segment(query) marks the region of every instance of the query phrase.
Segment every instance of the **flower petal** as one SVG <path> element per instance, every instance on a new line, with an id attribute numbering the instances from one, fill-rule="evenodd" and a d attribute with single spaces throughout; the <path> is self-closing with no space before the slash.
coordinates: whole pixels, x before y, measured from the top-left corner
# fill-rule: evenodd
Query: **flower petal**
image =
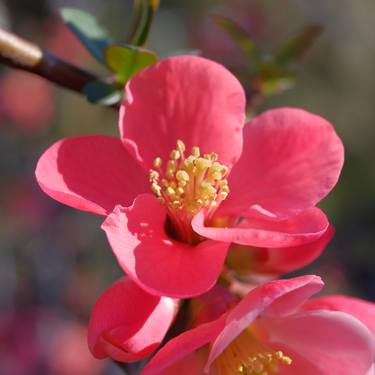
<path id="1" fill-rule="evenodd" d="M 170 368 L 173 368 L 175 364 L 191 355 L 194 351 L 199 352 L 198 349 L 209 343 L 220 331 L 223 327 L 224 323 L 224 319 L 222 318 L 212 322 L 198 326 L 199 327 L 183 332 L 183 333 L 167 342 L 156 354 L 144 368 L 139 375 L 151 375 L 164 374 L 163 371 Z M 185 373 L 180 373 L 181 375 L 185 375 Z"/>
<path id="2" fill-rule="evenodd" d="M 106 232 L 108 239 L 120 265 L 129 276 L 144 289 L 153 294 L 181 298 L 185 298 L 204 293 L 214 285 L 221 271 L 229 244 L 208 240 L 192 246 L 173 240 L 165 234 L 166 209 L 154 196 L 145 194 L 137 197 L 131 207 L 127 208 L 117 207 L 104 223 L 102 227 Z"/>
<path id="3" fill-rule="evenodd" d="M 91 352 L 97 358 L 110 357 L 115 360 L 124 362 L 135 361 L 148 356 L 160 345 L 175 316 L 176 306 L 172 299 L 165 297 L 160 298 L 150 295 L 141 289 L 127 277 L 122 277 L 101 295 L 94 306 L 89 323 L 88 341 Z"/>
<path id="4" fill-rule="evenodd" d="M 175 148 L 178 138 L 186 144 L 188 154 L 193 146 L 200 146 L 202 153 L 209 153 L 214 152 L 218 154 L 220 162 L 230 166 L 239 158 L 242 148 L 242 129 L 245 119 L 245 97 L 243 89 L 237 79 L 221 65 L 212 61 L 196 56 L 176 56 L 164 60 L 146 69 L 131 79 L 126 88 L 125 100 L 121 107 L 119 124 L 124 144 L 147 170 L 151 167 L 155 158 L 160 157 L 165 161 L 169 159 L 169 153 Z"/>
<path id="5" fill-rule="evenodd" d="M 375 352 L 375 343 L 374 336 L 360 321 L 345 313 L 320 310 L 315 310 L 278 319 L 265 319 L 259 322 L 269 335 L 269 342 L 273 343 L 275 348 L 279 342 L 307 359 L 324 375 L 354 375 L 365 374 L 373 363 Z"/>
<path id="6" fill-rule="evenodd" d="M 146 175 L 125 149 L 119 139 L 111 136 L 85 136 L 60 140 L 51 146 L 39 159 L 36 170 L 36 178 L 42 190 L 55 200 L 78 209 L 104 215 L 110 213 L 117 204 L 128 206 L 137 194 L 150 190 Z"/>
<path id="7" fill-rule="evenodd" d="M 318 276 L 308 275 L 285 280 L 277 280 L 266 283 L 250 291 L 246 297 L 235 307 L 228 314 L 225 327 L 213 342 L 206 366 L 207 371 L 212 363 L 237 336 L 245 329 L 261 314 L 267 314 L 271 316 L 278 314 L 282 315 L 290 312 L 294 310 L 310 296 L 318 291 L 322 288 L 323 283 Z"/>
<path id="8" fill-rule="evenodd" d="M 324 234 L 318 240 L 298 246 L 281 248 L 263 248 L 246 246 L 233 244 L 230 246 L 226 262 L 229 268 L 241 275 L 245 275 L 253 273 L 272 275 L 278 275 L 294 271 L 303 267 L 315 260 L 320 255 L 334 235 L 334 230 L 331 225 Z"/>
<path id="9" fill-rule="evenodd" d="M 230 193 L 227 199 L 221 206 L 222 213 L 228 214 L 232 213 L 237 214 L 250 209 L 259 209 L 279 217 L 289 217 L 313 206 L 328 194 L 337 182 L 344 160 L 344 154 L 343 145 L 329 122 L 318 116 L 300 109 L 290 108 L 282 108 L 267 111 L 252 120 L 244 129 L 244 148 L 240 159 L 228 178 Z"/>
<path id="10" fill-rule="evenodd" d="M 370 329 L 375 336 L 375 305 L 374 303 L 357 298 L 340 295 L 329 295 L 331 296 L 326 296 L 312 299 L 306 302 L 303 306 L 303 310 L 313 310 L 317 309 L 324 310 L 340 311 L 352 315 L 358 319 Z"/>
<path id="11" fill-rule="evenodd" d="M 278 221 L 261 218 L 247 218 L 243 220 L 236 226 L 230 228 L 210 227 L 204 226 L 204 216 L 203 212 L 199 212 L 194 218 L 192 222 L 192 226 L 195 232 L 209 239 L 226 242 L 231 242 L 242 245 L 261 247 L 279 248 L 286 247 L 297 246 L 314 241 L 321 237 L 327 230 L 329 226 L 328 220 L 324 213 L 319 209 L 314 207 L 288 219 Z"/>

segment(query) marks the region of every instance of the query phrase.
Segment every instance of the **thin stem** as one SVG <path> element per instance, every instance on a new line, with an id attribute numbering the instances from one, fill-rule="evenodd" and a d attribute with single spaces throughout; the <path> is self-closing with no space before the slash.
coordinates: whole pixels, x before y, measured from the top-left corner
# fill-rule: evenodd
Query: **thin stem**
<path id="1" fill-rule="evenodd" d="M 40 76 L 64 88 L 80 93 L 84 86 L 90 82 L 100 80 L 100 78 L 94 74 L 58 58 L 52 54 L 44 51 L 38 46 L 21 38 L 13 33 L 4 30 L 0 28 L 0 62 L 8 66 L 26 71 Z"/>

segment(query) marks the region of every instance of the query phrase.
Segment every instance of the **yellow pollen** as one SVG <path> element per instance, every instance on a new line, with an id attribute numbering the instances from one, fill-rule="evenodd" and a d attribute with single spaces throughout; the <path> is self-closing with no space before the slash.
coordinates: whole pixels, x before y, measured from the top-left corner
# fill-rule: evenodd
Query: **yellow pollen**
<path id="1" fill-rule="evenodd" d="M 210 218 L 221 202 L 227 197 L 229 192 L 228 183 L 225 177 L 228 172 L 228 168 L 224 165 L 220 164 L 216 153 L 201 155 L 199 147 L 193 147 L 191 151 L 191 155 L 185 155 L 186 147 L 182 140 L 177 140 L 176 144 L 176 148 L 171 151 L 169 160 L 164 161 L 159 157 L 155 158 L 153 165 L 155 169 L 150 170 L 151 189 L 167 208 L 170 219 L 175 230 L 177 230 L 182 238 L 189 241 L 192 233 L 191 226 L 191 221 L 195 214 L 205 208 L 205 219 Z M 160 167 L 165 163 L 164 170 Z"/>
<path id="2" fill-rule="evenodd" d="M 154 163 L 153 163 L 155 168 L 157 168 L 161 167 L 162 161 L 160 157 L 156 157 L 158 158 L 155 158 Z"/>
<path id="3" fill-rule="evenodd" d="M 179 140 L 177 140 L 177 150 L 180 151 L 181 155 L 185 150 L 186 149 L 185 147 L 185 143 L 184 145 L 183 141 Z"/>
<path id="4" fill-rule="evenodd" d="M 200 155 L 200 151 L 199 147 L 196 147 L 196 146 L 192 148 L 192 155 L 196 158 L 198 158 Z"/>
<path id="5" fill-rule="evenodd" d="M 249 330 L 245 330 L 228 346 L 214 362 L 214 374 L 221 375 L 266 375 L 277 374 L 282 366 L 287 366 L 292 364 L 292 359 L 284 354 L 280 351 L 272 351 L 259 341 L 256 338 Z"/>

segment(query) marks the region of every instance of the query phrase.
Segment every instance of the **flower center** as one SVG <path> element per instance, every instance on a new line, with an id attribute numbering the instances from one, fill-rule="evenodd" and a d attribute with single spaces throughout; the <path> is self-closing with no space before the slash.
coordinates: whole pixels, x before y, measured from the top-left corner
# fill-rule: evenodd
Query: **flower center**
<path id="1" fill-rule="evenodd" d="M 292 359 L 284 354 L 280 351 L 273 351 L 268 348 L 257 340 L 249 330 L 245 330 L 230 344 L 216 360 L 214 363 L 214 371 L 215 375 L 269 375 L 277 373 L 282 365 L 291 365 Z"/>
<path id="2" fill-rule="evenodd" d="M 218 162 L 218 155 L 214 153 L 208 154 L 201 156 L 199 147 L 192 147 L 191 155 L 185 156 L 185 145 L 180 139 L 176 143 L 176 148 L 171 151 L 170 158 L 163 167 L 164 162 L 158 156 L 154 161 L 154 169 L 150 169 L 150 176 L 151 188 L 154 193 L 166 207 L 173 227 L 178 233 L 178 237 L 184 241 L 191 242 L 194 234 L 191 228 L 191 220 L 201 209 L 205 209 L 205 217 L 210 218 L 219 205 L 227 196 L 229 192 L 228 184 L 225 178 L 228 172 L 228 168 Z"/>

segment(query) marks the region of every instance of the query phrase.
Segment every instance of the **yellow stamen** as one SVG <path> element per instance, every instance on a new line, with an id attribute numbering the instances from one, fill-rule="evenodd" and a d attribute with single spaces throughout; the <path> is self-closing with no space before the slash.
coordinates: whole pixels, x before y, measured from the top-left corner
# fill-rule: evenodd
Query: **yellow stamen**
<path id="1" fill-rule="evenodd" d="M 228 168 L 218 162 L 218 157 L 217 153 L 205 154 L 202 158 L 199 147 L 193 147 L 190 155 L 185 157 L 184 153 L 186 149 L 185 145 L 181 140 L 177 140 L 176 144 L 176 148 L 171 151 L 170 158 L 166 163 L 165 171 L 161 169 L 163 162 L 160 157 L 155 158 L 154 163 L 155 170 L 150 170 L 150 178 L 152 191 L 159 197 L 163 197 L 163 202 L 167 207 L 170 219 L 172 224 L 177 231 L 186 233 L 180 233 L 181 237 L 189 241 L 189 236 L 193 233 L 191 227 L 191 221 L 195 214 L 204 208 L 206 218 L 211 217 L 218 206 L 227 196 L 229 192 L 227 180 L 223 177 L 227 176 Z"/>
<path id="2" fill-rule="evenodd" d="M 155 168 L 157 168 L 161 167 L 162 163 L 162 161 L 160 157 L 156 157 L 158 158 L 155 158 L 154 163 L 153 163 Z"/>
<path id="3" fill-rule="evenodd" d="M 280 351 L 271 351 L 252 334 L 250 330 L 245 330 L 231 343 L 228 346 L 215 361 L 213 365 L 215 375 L 266 375 L 277 374 L 281 366 L 290 365 L 292 364 L 292 360 L 290 357 L 286 356 Z"/>

